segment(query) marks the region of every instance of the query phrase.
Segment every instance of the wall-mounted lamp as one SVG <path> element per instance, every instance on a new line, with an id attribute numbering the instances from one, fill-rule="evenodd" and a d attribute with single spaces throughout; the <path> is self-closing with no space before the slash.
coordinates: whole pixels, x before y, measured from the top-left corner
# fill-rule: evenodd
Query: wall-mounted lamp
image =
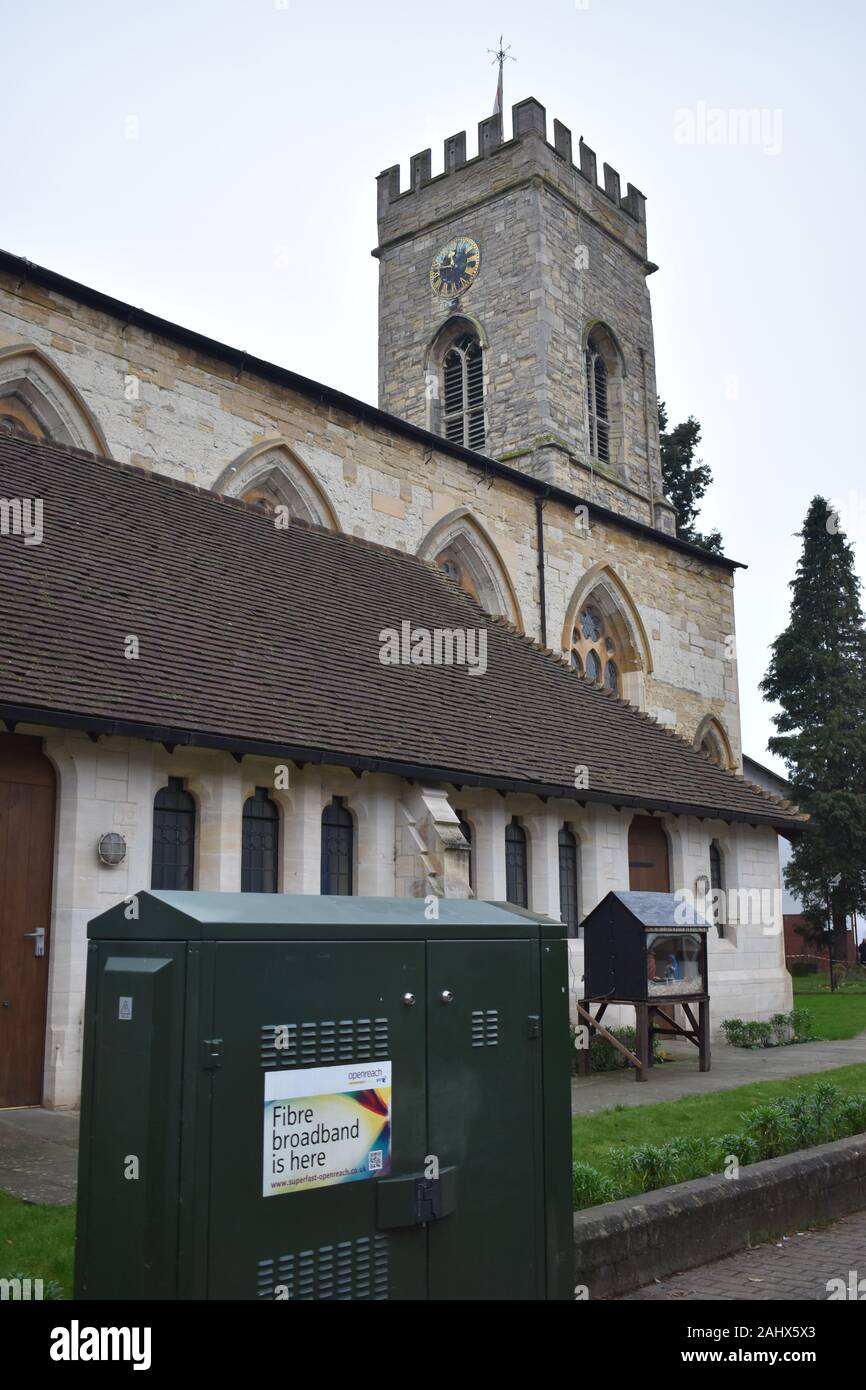
<path id="1" fill-rule="evenodd" d="M 110 867 L 116 867 L 126 858 L 127 848 L 125 837 L 117 832 L 109 832 L 102 835 L 99 839 L 97 847 L 98 858 L 103 865 Z"/>

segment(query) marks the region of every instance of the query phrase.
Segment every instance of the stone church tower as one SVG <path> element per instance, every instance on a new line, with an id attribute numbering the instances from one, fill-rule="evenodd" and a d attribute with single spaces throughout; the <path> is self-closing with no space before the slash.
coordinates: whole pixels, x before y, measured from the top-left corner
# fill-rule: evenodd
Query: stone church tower
<path id="1" fill-rule="evenodd" d="M 513 106 L 513 139 L 503 141 L 501 114 L 480 122 L 477 156 L 468 159 L 465 131 L 444 141 L 444 172 L 432 177 L 430 149 L 411 157 L 411 187 L 401 192 L 399 165 L 378 176 L 379 342 L 379 400 L 382 408 L 618 512 L 673 534 L 675 513 L 662 495 L 651 309 L 646 279 L 657 268 L 647 259 L 645 197 L 631 183 L 623 196 L 618 173 L 605 163 L 599 185 L 595 152 L 555 120 L 553 145 L 547 142 L 545 109 L 532 98 Z"/>

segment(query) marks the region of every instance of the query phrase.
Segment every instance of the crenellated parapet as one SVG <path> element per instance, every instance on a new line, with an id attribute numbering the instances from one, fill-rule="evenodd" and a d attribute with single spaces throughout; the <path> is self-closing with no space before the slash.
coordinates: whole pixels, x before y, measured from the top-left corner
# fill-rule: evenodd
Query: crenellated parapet
<path id="1" fill-rule="evenodd" d="M 411 157 L 409 187 L 402 190 L 400 166 L 395 165 L 383 171 L 377 178 L 379 222 L 386 219 L 398 200 L 405 206 L 405 200 L 431 185 L 441 186 L 442 181 L 481 162 L 520 152 L 519 147 L 530 140 L 540 142 L 561 167 L 583 182 L 641 229 L 645 228 L 645 195 L 629 182 L 623 196 L 619 172 L 604 162 L 602 181 L 598 179 L 597 157 L 594 151 L 580 137 L 575 161 L 571 131 L 558 120 L 553 120 L 553 144 L 547 141 L 547 121 L 545 108 L 533 97 L 512 106 L 513 137 L 504 141 L 501 114 L 490 116 L 478 123 L 478 154 L 467 159 L 467 136 L 465 130 L 444 140 L 443 172 L 432 174 L 432 152 L 429 148 Z"/>

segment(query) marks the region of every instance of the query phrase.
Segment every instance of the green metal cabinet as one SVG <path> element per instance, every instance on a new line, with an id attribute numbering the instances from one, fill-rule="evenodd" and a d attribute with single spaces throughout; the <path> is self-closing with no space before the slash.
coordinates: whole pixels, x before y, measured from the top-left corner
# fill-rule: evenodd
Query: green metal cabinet
<path id="1" fill-rule="evenodd" d="M 570 1188 L 570 1067 L 564 926 L 504 904 L 438 899 L 438 919 L 426 920 L 424 900 L 145 891 L 90 922 L 75 1290 L 81 1298 L 344 1299 L 553 1299 L 573 1296 L 573 1257 Z"/>

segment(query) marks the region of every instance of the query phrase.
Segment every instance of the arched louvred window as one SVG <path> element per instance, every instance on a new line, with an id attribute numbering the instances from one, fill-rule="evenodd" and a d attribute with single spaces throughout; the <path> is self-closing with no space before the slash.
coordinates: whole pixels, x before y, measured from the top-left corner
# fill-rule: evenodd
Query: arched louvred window
<path id="1" fill-rule="evenodd" d="M 591 334 L 585 353 L 590 454 L 601 461 L 610 462 L 610 423 L 608 393 L 608 367 L 595 339 Z"/>
<path id="2" fill-rule="evenodd" d="M 279 809 L 269 796 L 267 788 L 257 787 L 244 804 L 242 824 L 242 857 L 241 890 L 245 892 L 261 892 L 276 893 L 278 888 L 279 826 Z"/>
<path id="3" fill-rule="evenodd" d="M 345 806 L 341 797 L 335 797 L 325 809 L 322 816 L 321 869 L 321 894 L 351 895 L 353 891 L 354 826 L 351 814 Z"/>
<path id="4" fill-rule="evenodd" d="M 442 420 L 443 432 L 448 439 L 475 450 L 483 449 L 485 442 L 483 364 L 483 353 L 478 337 L 466 333 L 452 345 L 444 357 L 443 368 Z"/>
<path id="5" fill-rule="evenodd" d="M 527 840 L 525 830 L 514 817 L 507 826 L 505 834 L 506 868 L 506 896 L 508 902 L 524 907 L 528 907 L 528 869 Z"/>
<path id="6" fill-rule="evenodd" d="M 723 862 L 720 848 L 716 841 L 711 841 L 709 850 L 711 895 L 709 916 L 715 923 L 719 938 L 725 939 L 726 916 L 725 909 Z"/>
<path id="7" fill-rule="evenodd" d="M 151 885 L 152 889 L 170 889 L 189 890 L 193 889 L 196 810 L 194 798 L 184 790 L 183 778 L 169 776 L 168 784 L 157 793 L 154 801 L 152 866 Z"/>
<path id="8" fill-rule="evenodd" d="M 578 848 L 576 836 L 566 825 L 559 829 L 558 837 L 559 855 L 559 880 L 561 919 L 566 926 L 568 936 L 575 937 L 579 936 L 578 923 Z"/>
<path id="9" fill-rule="evenodd" d="M 460 830 L 469 846 L 469 863 L 468 868 L 470 888 L 475 892 L 475 877 L 474 850 L 471 826 L 461 813 L 457 812 Z"/>

